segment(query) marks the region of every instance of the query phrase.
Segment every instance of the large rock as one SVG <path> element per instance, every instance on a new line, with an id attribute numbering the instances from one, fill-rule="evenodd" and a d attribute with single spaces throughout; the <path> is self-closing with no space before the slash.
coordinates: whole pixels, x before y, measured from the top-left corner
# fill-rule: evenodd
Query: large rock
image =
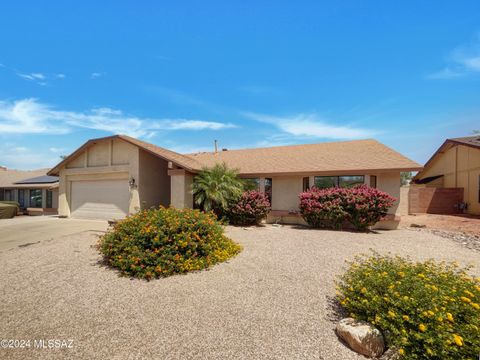
<path id="1" fill-rule="evenodd" d="M 358 321 L 352 318 L 345 318 L 339 322 L 336 328 L 337 335 L 352 349 L 357 352 L 368 357 L 378 357 L 383 354 L 385 347 L 384 339 L 380 331 L 368 323 L 362 321 Z"/>

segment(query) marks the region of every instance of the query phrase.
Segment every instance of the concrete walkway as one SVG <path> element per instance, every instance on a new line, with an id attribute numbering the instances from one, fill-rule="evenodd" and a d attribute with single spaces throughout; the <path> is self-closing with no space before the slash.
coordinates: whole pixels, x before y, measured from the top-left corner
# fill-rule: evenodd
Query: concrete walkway
<path id="1" fill-rule="evenodd" d="M 55 216 L 20 216 L 10 219 L 4 219 L 0 220 L 0 251 L 11 249 L 19 246 L 21 247 L 60 237 L 76 234 L 86 231 L 104 231 L 109 227 L 106 221 L 76 219 L 62 219 Z"/>

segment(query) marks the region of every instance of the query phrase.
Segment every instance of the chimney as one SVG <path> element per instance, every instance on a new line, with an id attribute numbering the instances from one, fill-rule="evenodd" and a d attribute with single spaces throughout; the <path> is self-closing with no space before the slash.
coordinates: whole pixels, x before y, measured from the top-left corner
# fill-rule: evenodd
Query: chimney
<path id="1" fill-rule="evenodd" d="M 214 152 L 217 153 L 218 149 L 217 144 L 217 140 L 214 140 Z"/>

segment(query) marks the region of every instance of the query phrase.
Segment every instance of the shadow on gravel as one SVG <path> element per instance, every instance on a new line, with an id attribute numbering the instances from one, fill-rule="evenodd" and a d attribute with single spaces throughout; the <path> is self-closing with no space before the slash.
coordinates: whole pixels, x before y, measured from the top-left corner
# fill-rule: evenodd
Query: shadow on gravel
<path id="1" fill-rule="evenodd" d="M 348 228 L 343 228 L 339 230 L 334 229 L 326 227 L 327 228 L 315 228 L 303 225 L 297 224 L 299 225 L 291 225 L 292 230 L 293 229 L 302 230 L 317 231 L 321 231 L 338 232 L 343 233 L 364 234 L 381 234 L 381 233 L 375 230 L 369 230 L 364 232 L 355 230 L 356 229 Z"/>

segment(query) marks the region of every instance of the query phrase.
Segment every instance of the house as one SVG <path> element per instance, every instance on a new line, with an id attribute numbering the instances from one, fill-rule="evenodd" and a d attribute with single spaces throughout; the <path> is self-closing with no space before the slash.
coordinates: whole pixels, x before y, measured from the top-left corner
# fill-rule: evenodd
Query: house
<path id="1" fill-rule="evenodd" d="M 280 221 L 292 223 L 302 223 L 298 213 L 298 194 L 310 187 L 349 186 L 357 184 L 367 184 L 385 191 L 398 198 L 400 185 L 400 171 L 420 170 L 421 166 L 375 140 L 363 140 L 236 150 L 226 150 L 193 154 L 180 154 L 121 134 L 88 141 L 47 173 L 59 177 L 59 215 L 67 217 L 92 218 L 120 218 L 144 208 L 162 205 L 182 208 L 194 206 L 191 186 L 195 176 L 202 168 L 225 162 L 229 167 L 237 169 L 241 177 L 254 179 L 258 185 L 259 190 L 267 192 L 271 198 L 272 211 L 267 220 L 271 222 Z M 391 227 L 398 223 L 395 206 L 384 226 Z"/>
<path id="2" fill-rule="evenodd" d="M 423 170 L 418 173 L 412 180 L 414 193 L 418 198 L 414 204 L 418 205 L 412 212 L 448 213 L 457 212 L 466 212 L 472 214 L 480 215 L 480 135 L 466 137 L 447 139 L 426 163 Z"/>
<path id="3" fill-rule="evenodd" d="M 34 214 L 56 214 L 58 205 L 58 177 L 54 176 L 47 176 L 48 169 L 42 169 L 30 171 L 24 171 L 8 169 L 4 167 L 0 167 L 0 201 L 17 201 L 20 205 L 21 210 L 29 209 L 29 213 Z"/>

